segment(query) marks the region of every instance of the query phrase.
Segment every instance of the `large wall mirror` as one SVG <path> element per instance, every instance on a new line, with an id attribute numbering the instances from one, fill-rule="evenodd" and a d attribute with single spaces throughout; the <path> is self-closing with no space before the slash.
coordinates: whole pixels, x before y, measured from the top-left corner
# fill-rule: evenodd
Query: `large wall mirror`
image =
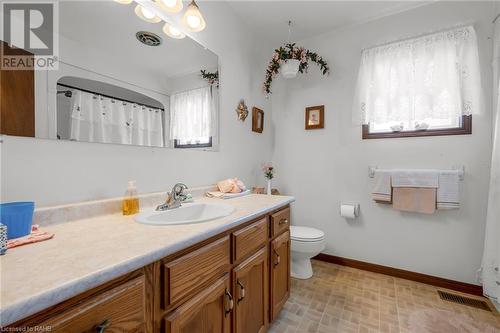
<path id="1" fill-rule="evenodd" d="M 201 76 L 201 71 L 218 74 L 219 68 L 217 55 L 188 37 L 179 39 L 170 37 L 163 31 L 164 22 L 152 23 L 140 19 L 134 12 L 135 3 L 123 5 L 113 1 L 60 1 L 59 6 L 59 65 L 57 70 L 43 71 L 2 71 L 1 98 L 2 117 L 1 134 L 59 140 L 179 148 L 201 148 L 214 147 L 218 141 L 218 84 L 208 81 Z"/>

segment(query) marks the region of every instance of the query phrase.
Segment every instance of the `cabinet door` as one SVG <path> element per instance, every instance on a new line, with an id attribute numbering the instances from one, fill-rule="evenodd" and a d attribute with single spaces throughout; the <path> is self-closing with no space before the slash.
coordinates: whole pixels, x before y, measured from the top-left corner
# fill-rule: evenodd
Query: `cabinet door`
<path id="1" fill-rule="evenodd" d="M 289 296 L 290 290 L 290 234 L 288 230 L 271 242 L 271 251 L 270 255 L 271 269 L 271 283 L 270 287 L 271 301 L 271 322 L 276 318 Z"/>
<path id="2" fill-rule="evenodd" d="M 264 247 L 239 265 L 233 269 L 233 282 L 235 302 L 235 333 L 260 333 L 265 332 L 267 323 L 268 295 L 268 260 L 267 247 Z"/>
<path id="3" fill-rule="evenodd" d="M 26 68 L 23 70 L 0 70 L 0 116 L 1 120 L 0 125 L 0 134 L 30 137 L 35 137 L 35 70 Z M 12 49 L 6 42 L 0 41 L 5 54 L 20 56 L 30 61 L 34 60 L 34 55 L 22 49 Z"/>
<path id="4" fill-rule="evenodd" d="M 172 333 L 230 333 L 232 312 L 234 305 L 233 297 L 230 291 L 230 285 L 229 274 L 227 274 L 182 305 L 164 319 L 165 333 Z"/>

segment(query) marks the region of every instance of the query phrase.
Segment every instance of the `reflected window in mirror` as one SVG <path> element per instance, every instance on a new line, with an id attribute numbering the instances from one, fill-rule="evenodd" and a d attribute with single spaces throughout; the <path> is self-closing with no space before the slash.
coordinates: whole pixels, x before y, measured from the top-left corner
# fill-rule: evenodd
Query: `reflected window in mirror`
<path id="1" fill-rule="evenodd" d="M 212 139 L 217 131 L 215 117 L 216 117 L 215 94 L 215 89 L 209 86 L 204 87 L 173 94 L 170 97 L 170 125 L 171 123 L 170 137 L 174 144 L 174 148 L 203 148 L 212 147 Z"/>

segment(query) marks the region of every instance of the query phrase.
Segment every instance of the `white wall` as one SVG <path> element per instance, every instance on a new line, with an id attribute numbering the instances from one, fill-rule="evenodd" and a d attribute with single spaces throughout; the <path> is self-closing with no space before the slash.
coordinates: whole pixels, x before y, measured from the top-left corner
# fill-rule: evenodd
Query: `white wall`
<path id="1" fill-rule="evenodd" d="M 332 69 L 331 76 L 324 78 L 315 69 L 295 80 L 276 82 L 272 99 L 273 119 L 275 130 L 273 161 L 276 167 L 278 187 L 285 193 L 293 194 L 297 199 L 293 211 L 293 224 L 316 227 L 325 231 L 327 239 L 326 253 L 476 284 L 476 271 L 479 267 L 483 248 L 491 143 L 491 40 L 493 3 L 454 2 L 440 2 L 403 13 L 319 36 L 301 42 L 305 47 L 316 51 L 328 61 Z M 361 127 L 352 125 L 351 110 L 355 83 L 359 66 L 361 49 L 382 43 L 474 21 L 478 36 L 486 107 L 483 114 L 473 117 L 473 135 L 459 136 L 373 140 L 361 140 Z M 462 205 L 459 211 L 439 212 L 431 216 L 396 212 L 387 206 L 374 203 L 370 198 L 372 180 L 368 176 L 368 165 L 386 168 L 449 168 L 454 165 L 464 165 L 466 169 L 465 181 L 461 183 Z M 325 104 L 325 129 L 304 131 L 304 107 Z M 338 215 L 340 202 L 360 202 L 362 216 L 350 223 Z"/>
<path id="2" fill-rule="evenodd" d="M 240 98 L 244 98 L 249 106 L 257 105 L 267 111 L 270 107 L 260 90 L 260 84 L 263 74 L 262 64 L 267 61 L 253 42 L 259 40 L 249 33 L 225 2 L 204 2 L 200 5 L 207 22 L 207 27 L 203 32 L 196 34 L 195 38 L 218 55 L 221 69 L 220 106 L 220 144 L 218 152 L 180 150 L 69 142 L 12 137 L 4 137 L 4 142 L 0 145 L 1 155 L 1 201 L 22 200 L 35 200 L 37 206 L 43 206 L 117 196 L 124 192 L 127 180 L 136 179 L 141 192 L 168 190 L 175 182 L 181 181 L 192 187 L 213 183 L 222 178 L 234 176 L 239 177 L 251 186 L 261 180 L 259 169 L 260 163 L 271 159 L 270 131 L 258 134 L 251 131 L 251 118 L 243 123 L 237 121 L 235 109 Z M 124 66 L 123 71 L 129 70 Z"/>

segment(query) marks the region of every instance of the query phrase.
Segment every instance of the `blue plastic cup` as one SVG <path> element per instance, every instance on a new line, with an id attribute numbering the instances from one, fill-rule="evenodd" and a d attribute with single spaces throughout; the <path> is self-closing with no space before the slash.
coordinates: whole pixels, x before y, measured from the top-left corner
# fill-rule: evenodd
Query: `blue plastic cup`
<path id="1" fill-rule="evenodd" d="M 34 202 L 13 202 L 11 203 L 4 203 L 0 204 L 0 223 L 1 223 L 7 226 L 7 238 L 10 239 L 22 237 L 27 235 L 31 233 L 32 228 L 32 224 L 34 209 Z"/>

